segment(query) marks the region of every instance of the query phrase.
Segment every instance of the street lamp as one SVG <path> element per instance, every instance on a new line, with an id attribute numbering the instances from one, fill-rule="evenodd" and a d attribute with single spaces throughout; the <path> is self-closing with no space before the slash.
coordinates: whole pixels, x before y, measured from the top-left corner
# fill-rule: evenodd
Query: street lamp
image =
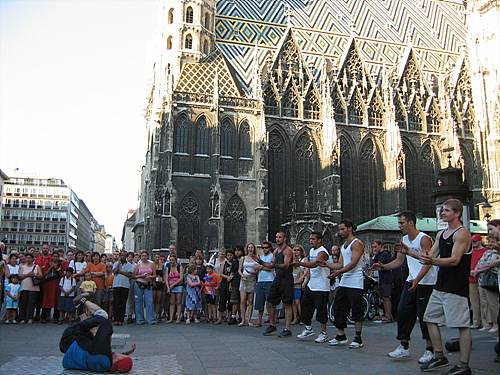
<path id="1" fill-rule="evenodd" d="M 484 215 L 484 219 L 488 222 L 489 222 L 491 218 L 491 214 L 488 212 L 490 211 L 492 207 L 487 198 L 486 197 L 485 201 L 482 206 L 485 214 Z"/>

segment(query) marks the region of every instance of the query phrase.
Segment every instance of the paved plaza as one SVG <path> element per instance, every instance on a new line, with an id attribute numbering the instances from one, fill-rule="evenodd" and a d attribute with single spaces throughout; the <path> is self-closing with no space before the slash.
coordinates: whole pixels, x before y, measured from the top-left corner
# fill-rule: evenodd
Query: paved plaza
<path id="1" fill-rule="evenodd" d="M 115 328 L 116 337 L 114 344 L 119 348 L 127 339 L 127 344 L 136 343 L 137 349 L 133 356 L 135 364 L 131 374 L 152 375 L 164 374 L 169 375 L 272 375 L 379 374 L 421 374 L 417 361 L 424 348 L 415 328 L 413 340 L 411 360 L 391 361 L 386 354 L 397 346 L 395 338 L 396 324 L 380 324 L 370 323 L 364 330 L 365 348 L 352 350 L 346 347 L 336 348 L 310 341 L 300 341 L 294 338 L 263 337 L 261 328 L 229 326 L 214 326 L 202 323 L 189 325 L 175 325 L 139 326 L 132 325 Z M 58 347 L 58 340 L 65 327 L 51 324 L 43 325 L 38 324 L 31 326 L 0 326 L 0 374 L 45 375 L 67 374 L 84 375 L 89 373 L 78 371 L 63 371 L 61 364 L 62 357 Z M 471 365 L 474 374 L 500 374 L 500 364 L 493 362 L 494 356 L 493 347 L 495 339 L 493 334 L 473 331 L 473 348 Z M 454 353 L 449 355 L 450 363 L 458 362 L 458 355 Z M 454 331 L 444 330 L 445 337 L 453 337 Z M 298 334 L 301 327 L 295 325 L 293 334 Z M 352 326 L 347 333 L 351 339 L 354 332 Z M 330 333 L 335 331 L 331 326 Z"/>

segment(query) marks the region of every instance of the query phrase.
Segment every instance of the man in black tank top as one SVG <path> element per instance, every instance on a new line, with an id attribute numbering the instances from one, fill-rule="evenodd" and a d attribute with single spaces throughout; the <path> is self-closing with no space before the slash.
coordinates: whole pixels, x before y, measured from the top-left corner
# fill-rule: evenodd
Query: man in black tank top
<path id="1" fill-rule="evenodd" d="M 285 327 L 282 332 L 277 336 L 282 337 L 291 337 L 291 331 L 292 308 L 293 296 L 293 268 L 292 264 L 293 254 L 292 250 L 287 244 L 286 234 L 282 230 L 276 233 L 276 244 L 279 246 L 274 250 L 272 263 L 266 263 L 255 255 L 254 260 L 261 265 L 268 268 L 274 268 L 276 274 L 271 286 L 268 298 L 268 308 L 270 323 L 263 335 L 271 335 L 276 329 L 276 306 L 282 301 L 285 308 Z"/>
<path id="2" fill-rule="evenodd" d="M 422 371 L 429 371 L 448 365 L 448 360 L 443 353 L 443 347 L 440 330 L 438 324 L 444 324 L 450 328 L 458 328 L 460 337 L 460 363 L 450 370 L 449 374 L 462 375 L 471 374 L 469 363 L 471 346 L 470 317 L 468 302 L 468 279 L 470 272 L 470 258 L 471 238 L 470 233 L 462 226 L 461 219 L 463 204 L 458 199 L 449 199 L 443 203 L 441 214 L 442 220 L 448 223 L 448 228 L 437 235 L 437 239 L 432 248 L 430 254 L 421 254 L 420 259 L 423 264 L 437 265 L 439 269 L 436 283 L 425 312 L 424 317 L 434 349 L 434 357 L 428 362 L 421 366 Z"/>

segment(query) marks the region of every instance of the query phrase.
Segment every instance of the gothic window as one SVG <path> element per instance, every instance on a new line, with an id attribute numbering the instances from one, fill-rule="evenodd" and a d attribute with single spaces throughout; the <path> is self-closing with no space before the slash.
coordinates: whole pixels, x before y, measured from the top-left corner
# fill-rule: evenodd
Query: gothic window
<path id="1" fill-rule="evenodd" d="M 168 36 L 167 41 L 167 48 L 168 50 L 172 49 L 172 36 Z"/>
<path id="2" fill-rule="evenodd" d="M 236 149 L 235 138 L 236 140 L 234 124 L 230 119 L 225 119 L 222 123 L 220 131 L 220 148 L 221 158 L 220 162 L 222 175 L 235 175 L 235 164 L 236 162 L 235 157 Z"/>
<path id="3" fill-rule="evenodd" d="M 320 110 L 319 101 L 317 96 L 312 89 L 311 89 L 306 97 L 304 107 L 304 117 L 307 119 L 313 119 L 318 120 L 320 115 Z"/>
<path id="4" fill-rule="evenodd" d="M 269 174 L 269 188 L 268 192 L 269 196 L 269 223 L 268 227 L 269 233 L 269 238 L 273 238 L 284 221 L 288 206 L 288 197 L 287 184 L 289 172 L 289 167 L 288 163 L 289 157 L 289 149 L 285 139 L 277 129 L 273 129 L 269 134 L 269 170 L 277 172 Z"/>
<path id="5" fill-rule="evenodd" d="M 195 127 L 196 136 L 195 137 L 195 173 L 205 174 L 209 174 L 210 162 L 210 153 L 211 133 L 209 128 L 207 124 L 206 118 L 203 116 L 197 120 Z"/>
<path id="6" fill-rule="evenodd" d="M 436 169 L 438 165 L 436 156 L 429 143 L 425 144 L 420 153 L 419 164 L 417 178 L 419 188 L 416 193 L 415 202 L 415 211 L 422 214 L 425 217 L 435 217 L 435 210 L 434 201 L 432 197 L 432 194 L 434 187 L 436 175 Z"/>
<path id="7" fill-rule="evenodd" d="M 231 249 L 238 245 L 244 246 L 247 242 L 246 229 L 246 224 L 247 220 L 246 211 L 244 203 L 239 196 L 235 194 L 228 201 L 224 214 L 224 246 L 229 249 Z"/>
<path id="8" fill-rule="evenodd" d="M 343 137 L 341 137 L 340 142 L 340 155 L 341 153 L 340 162 L 341 186 L 341 202 L 343 214 L 343 218 L 355 219 L 355 211 L 354 207 L 356 194 L 355 189 L 355 182 L 354 153 L 349 142 Z"/>
<path id="9" fill-rule="evenodd" d="M 249 124 L 245 121 L 240 125 L 239 134 L 239 176 L 246 176 L 250 173 L 253 164 L 252 159 L 252 154 L 251 137 L 250 128 Z"/>
<path id="10" fill-rule="evenodd" d="M 319 159 L 317 149 L 314 141 L 310 133 L 305 131 L 300 134 L 295 143 L 294 154 L 294 165 L 293 170 L 295 175 L 294 178 L 294 189 L 296 205 L 298 212 L 303 212 L 310 209 L 312 210 L 316 209 L 317 190 L 317 183 L 319 167 Z M 307 202 L 309 207 L 306 207 L 305 197 L 307 196 Z"/>
<path id="11" fill-rule="evenodd" d="M 210 15 L 207 11 L 207 13 L 205 13 L 205 20 L 204 24 L 206 29 L 209 30 L 210 28 Z"/>
<path id="12" fill-rule="evenodd" d="M 411 106 L 408 118 L 409 130 L 414 131 L 422 131 L 423 113 L 423 111 L 419 101 L 417 97 L 414 101 L 412 106 Z"/>
<path id="13" fill-rule="evenodd" d="M 474 121 L 473 108 L 472 104 L 469 104 L 463 116 L 462 121 L 463 128 L 465 137 L 473 137 L 474 127 Z"/>
<path id="14" fill-rule="evenodd" d="M 186 10 L 186 14 L 185 16 L 186 18 L 185 22 L 188 23 L 193 23 L 194 16 L 193 11 L 193 9 L 190 5 Z"/>
<path id="15" fill-rule="evenodd" d="M 291 88 L 287 89 L 282 99 L 283 107 L 283 116 L 288 117 L 298 117 L 298 113 L 299 107 L 298 102 L 298 98 L 296 94 L 294 89 L 290 87 Z"/>
<path id="16" fill-rule="evenodd" d="M 372 219 L 378 216 L 378 208 L 382 187 L 383 176 L 380 176 L 377 166 L 381 164 L 378 152 L 372 140 L 368 140 L 363 145 L 360 152 L 359 175 L 359 182 L 360 190 L 359 195 L 360 205 L 358 221 L 361 223 Z"/>
<path id="17" fill-rule="evenodd" d="M 334 91 L 334 94 L 335 92 L 333 106 L 334 104 L 334 110 L 335 122 L 338 123 L 345 123 L 346 119 L 346 113 L 345 109 L 341 95 L 336 88 Z"/>
<path id="18" fill-rule="evenodd" d="M 209 52 L 209 43 L 206 39 L 203 44 L 203 52 L 204 54 L 208 54 Z"/>
<path id="19" fill-rule="evenodd" d="M 200 246 L 201 231 L 200 230 L 200 211 L 198 202 L 192 192 L 188 192 L 182 200 L 178 209 L 178 238 L 177 243 L 179 256 L 184 257 L 188 256 L 194 253 L 195 249 Z"/>
<path id="20" fill-rule="evenodd" d="M 406 116 L 407 117 L 405 108 L 398 94 L 395 98 L 394 102 L 395 110 L 395 115 L 396 123 L 398 124 L 399 128 L 403 130 L 407 130 L 406 120 Z"/>
<path id="21" fill-rule="evenodd" d="M 269 115 L 278 115 L 279 113 L 278 105 L 274 91 L 271 86 L 269 84 L 265 91 L 264 95 L 265 105 L 265 113 Z"/>
<path id="22" fill-rule="evenodd" d="M 174 127 L 174 171 L 183 172 L 190 172 L 190 145 L 189 141 L 190 137 L 190 125 L 188 120 L 186 116 L 180 116 L 176 121 Z"/>
<path id="23" fill-rule="evenodd" d="M 419 189 L 418 172 L 418 159 L 412 147 L 405 142 L 403 142 L 403 152 L 405 156 L 405 168 L 406 190 L 406 201 L 407 209 L 416 212 L 416 208 L 417 202 L 416 203 L 417 193 Z"/>
<path id="24" fill-rule="evenodd" d="M 348 110 L 348 123 L 355 125 L 363 125 L 364 119 L 364 108 L 363 101 L 357 89 L 353 94 Z"/>
<path id="25" fill-rule="evenodd" d="M 382 127 L 383 115 L 383 105 L 381 100 L 379 96 L 377 95 L 375 99 L 376 100 L 373 100 L 368 112 L 369 114 L 369 125 L 371 126 L 378 127 Z"/>
<path id="26" fill-rule="evenodd" d="M 428 116 L 427 117 L 427 132 L 432 133 L 440 133 L 441 122 L 441 118 L 439 109 L 435 100 L 433 99 L 430 107 Z"/>
<path id="27" fill-rule="evenodd" d="M 184 47 L 186 49 L 192 49 L 193 47 L 193 39 L 191 35 L 189 34 L 185 36 Z"/>
<path id="28" fill-rule="evenodd" d="M 174 19 L 174 10 L 175 9 L 171 8 L 170 9 L 168 12 L 168 24 L 172 24 Z"/>

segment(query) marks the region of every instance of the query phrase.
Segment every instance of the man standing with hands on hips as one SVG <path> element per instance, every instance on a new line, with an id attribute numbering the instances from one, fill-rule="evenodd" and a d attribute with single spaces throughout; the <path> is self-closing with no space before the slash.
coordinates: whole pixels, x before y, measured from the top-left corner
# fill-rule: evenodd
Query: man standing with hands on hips
<path id="1" fill-rule="evenodd" d="M 419 254 L 419 260 L 426 265 L 435 265 L 439 267 L 436 284 L 429 301 L 424 317 L 434 349 L 434 355 L 432 359 L 420 367 L 424 371 L 430 371 L 448 365 L 448 360 L 444 355 L 441 334 L 438 324 L 445 324 L 448 328 L 459 328 L 460 350 L 460 362 L 450 370 L 447 374 L 460 375 L 468 375 L 472 373 L 469 364 L 471 347 L 470 316 L 468 300 L 470 265 L 470 255 L 467 254 L 471 247 L 471 236 L 468 230 L 463 227 L 461 220 L 463 209 L 463 203 L 456 199 L 448 199 L 443 204 L 440 218 L 448 224 L 448 228 L 438 233 L 436 240 L 429 254 Z"/>

